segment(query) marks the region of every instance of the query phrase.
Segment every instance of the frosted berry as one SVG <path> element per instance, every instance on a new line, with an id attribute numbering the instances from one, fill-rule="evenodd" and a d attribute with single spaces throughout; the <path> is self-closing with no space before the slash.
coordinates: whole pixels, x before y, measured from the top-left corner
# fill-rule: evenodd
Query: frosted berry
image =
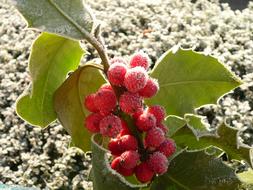
<path id="1" fill-rule="evenodd" d="M 162 153 L 167 157 L 169 157 L 176 151 L 176 147 L 175 142 L 171 139 L 166 139 L 159 147 L 157 150 Z"/>
<path id="2" fill-rule="evenodd" d="M 146 162 L 143 162 L 135 168 L 135 173 L 136 177 L 139 181 L 143 183 L 147 183 L 147 182 L 151 181 L 154 175 L 154 173 L 148 166 Z"/>
<path id="3" fill-rule="evenodd" d="M 127 71 L 127 68 L 125 64 L 121 63 L 114 63 L 114 64 L 110 66 L 107 72 L 107 76 L 109 81 L 110 81 L 110 83 L 116 86 L 123 86 L 124 82 L 125 75 Z"/>
<path id="4" fill-rule="evenodd" d="M 147 54 L 143 52 L 139 52 L 135 54 L 134 54 L 130 61 L 130 64 L 129 64 L 131 68 L 135 67 L 140 66 L 147 70 L 148 70 L 148 69 L 150 65 L 150 60 Z"/>
<path id="5" fill-rule="evenodd" d="M 120 156 L 119 155 L 124 151 L 122 151 L 122 147 L 120 145 L 120 139 L 118 138 L 114 138 L 110 139 L 110 140 L 108 144 L 108 148 L 110 151 L 112 155 Z"/>
<path id="6" fill-rule="evenodd" d="M 116 63 L 121 63 L 126 65 L 127 64 L 125 60 L 123 58 L 119 57 L 116 57 L 110 60 L 110 65 L 112 65 Z"/>
<path id="7" fill-rule="evenodd" d="M 127 169 L 131 169 L 136 167 L 140 159 L 140 155 L 135 151 L 131 150 L 128 150 L 121 154 L 120 159 L 121 157 L 121 162 L 120 162 L 122 167 Z"/>
<path id="8" fill-rule="evenodd" d="M 105 89 L 109 90 L 113 90 L 112 86 L 108 83 L 106 83 L 102 85 L 99 90 Z"/>
<path id="9" fill-rule="evenodd" d="M 111 114 L 107 116 L 102 119 L 99 124 L 100 132 L 102 135 L 110 137 L 115 137 L 119 134 L 122 129 L 121 119 L 119 117 L 112 114 Z"/>
<path id="10" fill-rule="evenodd" d="M 117 171 L 118 171 L 118 170 L 120 166 L 120 162 L 121 158 L 119 157 L 118 157 L 114 158 L 114 159 L 111 163 L 111 168 Z"/>
<path id="11" fill-rule="evenodd" d="M 122 119 L 121 118 L 122 130 L 120 132 L 119 136 L 130 135 L 131 135 L 131 131 L 130 131 L 126 122 Z"/>
<path id="12" fill-rule="evenodd" d="M 98 110 L 96 106 L 95 107 L 95 102 L 94 104 L 96 94 L 94 93 L 92 94 L 91 94 L 85 97 L 84 104 L 87 109 L 91 112 L 97 112 Z"/>
<path id="13" fill-rule="evenodd" d="M 156 126 L 156 119 L 154 115 L 145 111 L 137 118 L 136 123 L 137 128 L 141 131 L 147 131 L 152 128 Z"/>
<path id="14" fill-rule="evenodd" d="M 165 117 L 166 114 L 164 108 L 158 105 L 156 105 L 149 107 L 147 110 L 148 112 L 153 114 L 156 118 L 157 123 L 159 123 L 163 121 Z"/>
<path id="15" fill-rule="evenodd" d="M 159 152 L 154 152 L 149 158 L 147 162 L 149 168 L 157 174 L 161 174 L 159 175 L 166 173 L 166 172 L 168 168 L 168 161 L 166 157 L 166 156 Z"/>
<path id="16" fill-rule="evenodd" d="M 137 150 L 138 148 L 138 143 L 135 137 L 130 135 L 125 135 L 123 136 L 111 139 L 108 144 L 108 148 L 114 156 L 115 155 L 119 155 L 128 150 Z"/>
<path id="17" fill-rule="evenodd" d="M 168 129 L 166 125 L 162 123 L 157 123 L 156 127 L 159 128 L 166 134 L 168 133 Z"/>
<path id="18" fill-rule="evenodd" d="M 156 127 L 152 128 L 148 131 L 147 132 L 145 138 L 145 145 L 148 147 L 154 148 L 158 147 L 163 143 L 165 139 L 165 135 L 163 131 L 159 128 Z"/>
<path id="19" fill-rule="evenodd" d="M 121 159 L 120 157 L 116 157 L 112 162 L 111 164 L 111 168 L 115 170 L 119 173 L 124 176 L 129 176 L 133 175 L 134 171 L 134 169 L 127 169 L 122 167 L 121 164 Z"/>
<path id="20" fill-rule="evenodd" d="M 139 95 L 145 98 L 150 98 L 156 95 L 159 89 L 159 85 L 156 79 L 150 78 L 147 81 L 147 83 L 144 88 L 143 88 L 139 91 Z"/>
<path id="21" fill-rule="evenodd" d="M 140 108 L 142 109 L 138 109 L 134 114 L 132 114 L 133 119 L 137 120 L 140 115 L 144 112 L 143 108 Z"/>
<path id="22" fill-rule="evenodd" d="M 100 131 L 99 126 L 100 121 L 102 120 L 103 116 L 98 113 L 92 113 L 86 117 L 85 121 L 85 125 L 88 130 L 93 133 L 98 133 Z"/>
<path id="23" fill-rule="evenodd" d="M 130 176 L 134 174 L 134 168 L 128 169 L 125 168 L 121 166 L 120 167 L 118 171 L 121 175 L 126 176 Z"/>
<path id="24" fill-rule="evenodd" d="M 135 93 L 144 88 L 147 83 L 148 79 L 148 75 L 144 68 L 140 67 L 136 67 L 134 68 L 128 69 L 126 74 L 125 75 L 124 84 L 128 91 Z"/>
<path id="25" fill-rule="evenodd" d="M 124 151 L 127 150 L 137 150 L 138 148 L 138 143 L 135 137 L 131 135 L 125 135 L 121 137 L 120 136 L 121 143 L 120 141 L 121 146 Z"/>
<path id="26" fill-rule="evenodd" d="M 119 105 L 122 111 L 128 114 L 133 114 L 137 111 L 141 109 L 142 109 L 142 99 L 138 94 L 129 92 L 124 92 L 120 97 L 119 101 Z"/>
<path id="27" fill-rule="evenodd" d="M 117 102 L 116 96 L 112 90 L 104 89 L 98 89 L 100 90 L 96 93 L 95 100 L 95 105 L 99 110 L 102 115 L 106 115 L 113 111 L 116 106 Z"/>

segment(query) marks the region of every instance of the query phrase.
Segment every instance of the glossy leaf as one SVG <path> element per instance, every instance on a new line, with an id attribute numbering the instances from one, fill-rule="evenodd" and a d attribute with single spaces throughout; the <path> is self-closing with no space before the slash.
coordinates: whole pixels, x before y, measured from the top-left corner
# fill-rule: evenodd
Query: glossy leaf
<path id="1" fill-rule="evenodd" d="M 90 139 L 91 135 L 89 131 L 84 127 L 84 121 L 85 117 L 90 113 L 86 110 L 83 104 L 84 97 L 89 94 L 96 92 L 99 87 L 106 81 L 98 69 L 91 67 L 89 63 L 77 70 L 73 73 L 71 75 L 57 90 L 54 97 L 54 107 L 57 114 L 58 119 L 66 130 L 72 137 L 72 145 L 76 146 L 80 148 L 85 152 L 90 150 Z"/>
<path id="2" fill-rule="evenodd" d="M 151 186 L 151 190 L 194 190 L 205 190 L 203 189 L 221 190 L 227 189 L 236 190 L 241 184 L 241 183 L 235 174 L 233 169 L 229 167 L 225 164 L 219 159 L 209 155 L 205 154 L 204 151 L 199 151 L 197 152 L 184 152 L 180 154 L 175 158 L 171 162 L 167 173 L 155 179 Z"/>
<path id="3" fill-rule="evenodd" d="M 35 28 L 41 31 L 45 31 L 68 37 L 79 40 L 83 38 L 83 32 L 89 32 L 92 30 L 94 19 L 89 9 L 84 5 L 83 0 L 12 0 L 17 8 L 28 22 L 28 28 Z"/>
<path id="4" fill-rule="evenodd" d="M 160 86 L 160 90 L 156 96 L 146 101 L 149 104 L 158 104 L 163 105 L 166 109 L 168 115 L 177 115 L 183 117 L 187 113 L 193 113 L 195 108 L 199 107 L 205 104 L 216 104 L 218 98 L 229 91 L 240 85 L 241 81 L 222 64 L 218 60 L 213 57 L 198 53 L 191 50 L 179 49 L 167 51 L 157 62 L 151 73 L 151 77 L 157 78 Z"/>
<path id="5" fill-rule="evenodd" d="M 186 125 L 186 121 L 182 118 L 174 115 L 170 115 L 166 118 L 165 123 L 167 125 L 168 129 L 168 135 L 171 136 L 175 133 L 180 129 Z"/>
<path id="6" fill-rule="evenodd" d="M 192 114 L 185 114 L 185 116 L 184 117 L 189 128 L 190 128 L 197 138 L 199 138 L 203 136 L 207 136 L 214 135 L 214 133 L 210 131 L 210 130 L 207 125 L 207 124 L 204 123 L 203 120 L 205 117 Z"/>
<path id="7" fill-rule="evenodd" d="M 45 127 L 49 124 L 56 119 L 56 114 L 53 108 L 53 95 L 56 90 L 62 83 L 66 78 L 68 72 L 77 68 L 79 64 L 81 58 L 84 52 L 81 48 L 78 42 L 67 39 L 62 37 L 46 33 L 42 33 L 36 40 L 33 45 L 29 61 L 29 69 L 31 77 L 32 83 L 29 89 L 24 92 L 17 101 L 16 108 L 18 115 L 32 125 L 43 127 Z"/>
<path id="8" fill-rule="evenodd" d="M 215 146 L 221 149 L 228 154 L 229 158 L 232 159 L 239 160 L 243 160 L 252 165 L 252 160 L 253 156 L 251 148 L 246 146 L 247 145 L 241 145 L 237 142 L 238 140 L 238 130 L 235 129 L 227 126 L 223 124 L 218 128 L 217 135 L 209 136 L 204 136 L 197 139 L 195 135 L 193 134 L 192 130 L 187 127 L 183 127 L 178 131 L 172 137 L 176 142 L 177 146 L 180 146 L 181 148 L 188 147 L 188 150 L 195 151 L 199 150 L 204 149 L 211 146 Z"/>
<path id="9" fill-rule="evenodd" d="M 113 190 L 132 190 L 136 189 L 137 190 L 146 185 L 136 185 L 132 184 L 125 180 L 125 178 L 110 168 L 110 165 L 108 159 L 108 151 L 102 147 L 100 146 L 101 142 L 101 136 L 99 135 L 95 135 L 92 139 L 92 150 L 93 154 L 92 158 L 93 174 L 93 186 L 94 190 L 106 190 L 104 189 Z"/>

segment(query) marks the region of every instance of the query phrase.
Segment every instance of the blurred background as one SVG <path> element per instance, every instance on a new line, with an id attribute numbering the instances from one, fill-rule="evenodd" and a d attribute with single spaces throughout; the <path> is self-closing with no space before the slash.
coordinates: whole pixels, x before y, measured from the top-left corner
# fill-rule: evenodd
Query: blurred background
<path id="1" fill-rule="evenodd" d="M 206 117 L 206 122 L 215 127 L 224 119 L 230 125 L 243 131 L 240 137 L 241 141 L 249 145 L 253 145 L 253 38 L 253 2 L 246 0 L 173 0 L 154 1 L 144 0 L 94 0 L 89 3 L 98 19 L 102 21 L 103 35 L 110 57 L 122 56 L 128 59 L 129 55 L 141 49 L 147 52 L 151 58 L 153 63 L 166 51 L 175 45 L 179 44 L 185 48 L 192 48 L 197 51 L 208 53 L 216 57 L 241 78 L 245 83 L 219 100 L 218 105 L 200 108 L 197 113 Z M 15 112 L 15 102 L 18 97 L 29 84 L 30 79 L 27 67 L 30 48 L 33 41 L 39 33 L 27 29 L 24 21 L 13 7 L 0 0 L 0 183 L 21 185 L 31 187 L 55 189 L 92 189 L 92 184 L 87 179 L 90 167 L 90 154 L 84 155 L 76 149 L 68 149 L 70 138 L 61 126 L 57 123 L 43 130 L 30 126 L 19 119 Z M 91 59 L 97 56 L 93 49 L 88 44 L 82 44 L 91 54 L 84 56 L 83 61 Z"/>

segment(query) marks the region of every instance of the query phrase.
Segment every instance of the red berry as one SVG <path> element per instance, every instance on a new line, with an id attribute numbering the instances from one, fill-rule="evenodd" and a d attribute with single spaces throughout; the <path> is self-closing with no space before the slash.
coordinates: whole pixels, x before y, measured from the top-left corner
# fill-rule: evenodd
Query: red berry
<path id="1" fill-rule="evenodd" d="M 147 70 L 148 70 L 148 69 L 150 65 L 150 60 L 147 54 L 143 52 L 139 52 L 135 54 L 134 54 L 130 61 L 130 64 L 129 64 L 131 68 L 135 67 L 140 66 Z"/>
<path id="2" fill-rule="evenodd" d="M 145 98 L 150 98 L 156 95 L 159 89 L 159 85 L 157 81 L 157 80 L 150 78 L 149 78 L 147 82 L 147 83 L 144 88 L 143 88 L 139 91 L 139 95 Z"/>
<path id="3" fill-rule="evenodd" d="M 176 150 L 176 146 L 174 141 L 171 139 L 166 139 L 159 147 L 157 150 L 162 153 L 167 157 L 169 157 L 174 154 Z"/>
<path id="4" fill-rule="evenodd" d="M 124 176 L 129 176 L 133 175 L 134 171 L 134 168 L 128 169 L 125 168 L 121 166 L 120 167 L 118 171 L 118 173 L 119 173 Z"/>
<path id="5" fill-rule="evenodd" d="M 108 148 L 110 151 L 112 155 L 114 155 L 118 156 L 123 152 L 122 149 L 121 145 L 120 144 L 120 139 L 118 138 L 114 138 L 110 139 L 110 140 L 108 144 Z"/>
<path id="6" fill-rule="evenodd" d="M 113 111 L 116 106 L 117 102 L 116 96 L 112 90 L 104 89 L 99 89 L 95 97 L 95 105 L 99 110 L 102 115 L 106 115 Z"/>
<path id="7" fill-rule="evenodd" d="M 120 157 L 116 157 L 111 163 L 111 168 L 117 171 L 118 171 L 120 167 L 120 163 L 121 159 Z"/>
<path id="8" fill-rule="evenodd" d="M 110 65 L 112 65 L 116 63 L 121 63 L 126 65 L 127 64 L 125 60 L 123 58 L 119 57 L 116 57 L 110 60 Z"/>
<path id="9" fill-rule="evenodd" d="M 87 109 L 91 112 L 96 112 L 98 111 L 97 107 L 96 107 L 94 102 L 96 94 L 94 93 L 89 95 L 88 95 L 85 97 L 84 104 Z"/>
<path id="10" fill-rule="evenodd" d="M 155 126 L 158 128 L 160 128 L 166 135 L 168 133 L 168 129 L 167 126 L 162 123 L 159 123 Z"/>
<path id="11" fill-rule="evenodd" d="M 116 137 L 122 129 L 121 119 L 119 117 L 112 114 L 109 115 L 103 118 L 100 122 L 99 126 L 100 130 L 100 133 L 105 136 L 112 137 Z"/>
<path id="12" fill-rule="evenodd" d="M 90 132 L 94 133 L 98 133 L 100 131 L 99 126 L 100 121 L 102 120 L 103 116 L 98 113 L 92 113 L 86 117 L 85 122 L 86 123 L 84 123 L 86 127 Z"/>
<path id="13" fill-rule="evenodd" d="M 135 168 L 135 174 L 138 180 L 143 183 L 147 183 L 147 182 L 151 181 L 154 175 L 154 173 L 148 166 L 146 162 L 143 162 Z"/>
<path id="14" fill-rule="evenodd" d="M 147 83 L 148 78 L 148 74 L 147 73 L 143 67 L 136 67 L 134 68 L 128 69 L 126 74 L 125 75 L 124 84 L 128 91 L 135 93 L 144 88 Z"/>
<path id="15" fill-rule="evenodd" d="M 122 148 L 124 151 L 129 150 L 137 150 L 138 148 L 138 143 L 135 137 L 131 135 L 125 135 L 121 137 L 120 136 L 121 143 L 120 143 Z"/>
<path id="16" fill-rule="evenodd" d="M 131 169 L 135 168 L 138 163 L 140 159 L 140 155 L 135 151 L 131 150 L 128 150 L 121 154 L 120 159 L 121 157 L 121 162 L 120 162 L 122 167 L 127 169 Z"/>
<path id="17" fill-rule="evenodd" d="M 106 83 L 102 85 L 99 90 L 105 89 L 109 90 L 113 90 L 112 86 L 108 83 Z"/>
<path id="18" fill-rule="evenodd" d="M 129 92 L 124 92 L 120 97 L 119 101 L 119 105 L 122 111 L 128 114 L 133 114 L 137 111 L 141 109 L 142 109 L 142 98 L 137 94 Z"/>
<path id="19" fill-rule="evenodd" d="M 140 115 L 143 114 L 144 111 L 142 107 L 141 109 L 138 109 L 132 116 L 136 121 Z"/>
<path id="20" fill-rule="evenodd" d="M 154 148 L 158 147 L 163 143 L 165 139 L 165 135 L 163 131 L 159 128 L 156 127 L 152 128 L 148 131 L 147 131 L 145 139 L 145 145 L 148 147 Z"/>
<path id="21" fill-rule="evenodd" d="M 156 105 L 149 107 L 147 110 L 148 112 L 153 114 L 156 118 L 157 123 L 159 123 L 163 121 L 166 115 L 165 110 L 164 108 L 158 105 Z"/>
<path id="22" fill-rule="evenodd" d="M 127 169 L 122 167 L 121 164 L 121 159 L 120 157 L 116 157 L 112 162 L 111 164 L 111 168 L 115 170 L 119 173 L 124 176 L 129 176 L 133 175 L 134 171 L 134 169 Z"/>
<path id="23" fill-rule="evenodd" d="M 128 150 L 137 150 L 138 148 L 138 143 L 135 137 L 130 135 L 123 135 L 125 136 L 118 137 L 110 140 L 108 144 L 108 148 L 111 152 L 112 155 L 119 155 Z"/>
<path id="24" fill-rule="evenodd" d="M 157 174 L 161 174 L 159 175 L 166 173 L 166 172 L 168 168 L 168 161 L 166 157 L 162 153 L 158 152 L 154 152 L 149 158 L 147 162 L 149 168 Z"/>
<path id="25" fill-rule="evenodd" d="M 127 71 L 127 68 L 125 64 L 121 63 L 114 63 L 114 64 L 110 66 L 107 72 L 108 79 L 110 82 L 112 84 L 116 86 L 123 86 L 124 82 L 125 75 Z"/>
<path id="26" fill-rule="evenodd" d="M 156 119 L 153 114 L 149 113 L 145 111 L 137 118 L 136 123 L 137 128 L 141 131 L 147 131 L 153 127 L 157 126 L 156 125 Z"/>
<path id="27" fill-rule="evenodd" d="M 119 136 L 130 135 L 131 135 L 131 131 L 130 131 L 126 122 L 122 119 L 121 118 L 122 128 L 122 129 L 119 135 Z"/>

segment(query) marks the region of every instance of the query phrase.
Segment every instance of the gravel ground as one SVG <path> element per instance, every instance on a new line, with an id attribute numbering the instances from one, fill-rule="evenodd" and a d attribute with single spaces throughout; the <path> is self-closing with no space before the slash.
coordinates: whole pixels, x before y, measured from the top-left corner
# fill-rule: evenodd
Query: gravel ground
<path id="1" fill-rule="evenodd" d="M 175 45 L 180 44 L 186 48 L 193 48 L 197 51 L 204 51 L 217 57 L 245 81 L 244 85 L 219 100 L 218 106 L 207 106 L 198 110 L 199 114 L 207 116 L 209 123 L 214 126 L 225 118 L 229 124 L 245 131 L 242 135 L 245 143 L 253 145 L 253 73 L 253 3 L 251 2 L 248 7 L 242 11 L 233 11 L 225 4 L 220 5 L 217 0 L 208 1 L 204 0 L 170 0 L 165 1 L 157 0 L 152 3 L 147 3 L 143 0 L 139 0 L 138 5 L 136 0 L 127 0 L 123 2 L 119 0 L 94 0 L 90 4 L 98 18 L 103 21 L 103 36 L 108 47 L 109 56 L 127 56 L 142 48 L 150 55 L 153 62 L 168 49 Z M 32 187 L 55 189 L 92 189 L 92 183 L 86 180 L 90 166 L 90 157 L 81 153 L 76 149 L 68 149 L 69 137 L 61 126 L 56 124 L 43 130 L 28 125 L 19 119 L 15 112 L 15 101 L 29 83 L 29 78 L 27 66 L 30 48 L 32 41 L 39 34 L 29 30 L 25 30 L 25 23 L 14 9 L 0 0 L 0 100 L 0 182 L 7 184 L 17 184 Z M 89 59 L 95 56 L 93 50 L 88 46 L 86 48 L 92 53 L 84 59 Z"/>

